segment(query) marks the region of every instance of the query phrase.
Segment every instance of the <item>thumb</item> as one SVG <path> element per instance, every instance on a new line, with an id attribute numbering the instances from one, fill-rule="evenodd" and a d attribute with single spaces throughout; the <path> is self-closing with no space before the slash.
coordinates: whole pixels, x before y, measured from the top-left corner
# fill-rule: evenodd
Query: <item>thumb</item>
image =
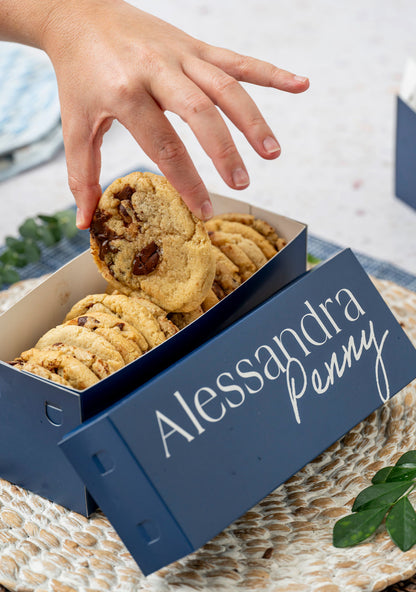
<path id="1" fill-rule="evenodd" d="M 85 229 L 89 227 L 95 210 L 102 193 L 99 181 L 101 165 L 101 155 L 100 151 L 103 135 L 111 125 L 111 121 L 102 124 L 96 134 L 88 133 L 85 125 L 74 124 L 64 135 L 64 139 L 68 176 L 68 183 L 75 200 L 77 207 L 76 225 L 80 229 Z"/>

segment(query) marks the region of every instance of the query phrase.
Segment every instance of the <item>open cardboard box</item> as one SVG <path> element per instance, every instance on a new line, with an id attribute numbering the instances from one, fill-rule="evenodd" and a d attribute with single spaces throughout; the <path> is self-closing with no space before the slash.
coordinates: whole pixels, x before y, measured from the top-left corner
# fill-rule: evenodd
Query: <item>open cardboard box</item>
<path id="1" fill-rule="evenodd" d="M 256 306 L 306 270 L 306 225 L 236 200 L 216 195 L 211 195 L 216 213 L 233 212 L 247 212 L 268 220 L 288 242 L 287 246 L 245 283 L 199 319 L 159 346 L 92 387 L 81 392 L 69 389 L 17 370 L 6 363 L 34 345 L 42 334 L 62 321 L 73 304 L 86 295 L 105 291 L 107 284 L 98 271 L 89 252 L 85 252 L 60 269 L 0 317 L 0 476 L 77 512 L 88 516 L 97 506 L 81 481 L 57 445 L 66 433 L 120 399 L 175 362 Z"/>
<path id="2" fill-rule="evenodd" d="M 199 548 L 411 381 L 416 376 L 416 351 L 351 251 L 346 250 L 306 273 L 306 227 L 299 223 L 221 196 L 213 196 L 216 212 L 237 211 L 250 212 L 271 222 L 289 244 L 244 284 L 188 327 L 129 365 L 84 392 L 68 389 L 22 372 L 2 362 L 0 368 L 0 476 L 86 515 L 99 504 L 146 575 Z M 69 263 L 0 318 L 1 343 L 0 358 L 6 361 L 32 345 L 43 332 L 60 322 L 71 305 L 86 294 L 106 288 L 87 252 Z"/>

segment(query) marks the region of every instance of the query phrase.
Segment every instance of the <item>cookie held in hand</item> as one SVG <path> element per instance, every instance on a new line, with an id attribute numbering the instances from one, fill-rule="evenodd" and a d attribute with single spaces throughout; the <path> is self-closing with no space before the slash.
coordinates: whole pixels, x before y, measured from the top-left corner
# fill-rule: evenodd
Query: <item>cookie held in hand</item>
<path id="1" fill-rule="evenodd" d="M 95 211 L 90 230 L 92 254 L 100 272 L 116 289 L 128 295 L 133 293 L 147 298 L 167 311 L 188 312 L 198 307 L 210 291 L 215 273 L 215 263 L 210 241 L 203 223 L 192 214 L 177 192 L 165 178 L 154 174 L 136 172 L 116 180 L 104 192 Z"/>

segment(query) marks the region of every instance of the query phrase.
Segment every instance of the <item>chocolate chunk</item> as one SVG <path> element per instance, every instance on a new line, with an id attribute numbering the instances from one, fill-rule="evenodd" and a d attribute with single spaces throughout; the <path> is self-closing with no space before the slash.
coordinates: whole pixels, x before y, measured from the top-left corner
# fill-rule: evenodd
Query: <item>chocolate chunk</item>
<path id="1" fill-rule="evenodd" d="M 106 213 L 103 211 L 97 208 L 94 214 L 90 227 L 90 231 L 94 237 L 98 240 L 103 240 L 104 238 L 108 238 L 108 233 L 110 230 L 106 224 L 110 217 L 110 214 Z"/>
<path id="2" fill-rule="evenodd" d="M 145 247 L 139 252 L 136 255 L 133 261 L 133 266 L 132 270 L 134 275 L 147 275 L 156 269 L 160 259 L 160 251 L 158 245 L 153 241 Z"/>
<path id="3" fill-rule="evenodd" d="M 132 222 L 132 218 L 129 213 L 125 206 L 124 207 L 123 202 L 120 202 L 119 206 L 118 204 L 118 210 L 123 221 L 126 225 L 128 225 Z"/>
<path id="4" fill-rule="evenodd" d="M 77 322 L 78 326 L 87 326 L 88 330 L 95 331 L 100 325 L 100 321 L 93 317 L 87 316 L 88 315 L 84 316 L 77 317 Z"/>
<path id="5" fill-rule="evenodd" d="M 126 186 L 119 192 L 115 194 L 114 195 L 115 198 L 121 200 L 119 201 L 126 200 L 130 200 L 132 195 L 135 193 L 135 189 L 129 186 Z"/>
<path id="6" fill-rule="evenodd" d="M 92 222 L 91 221 L 90 231 L 92 235 L 99 244 L 99 257 L 103 260 L 108 251 L 113 253 L 118 251 L 118 249 L 110 244 L 110 241 L 117 238 L 122 238 L 115 233 L 112 229 L 108 227 L 107 223 L 111 216 L 111 215 L 99 209 L 97 209 L 94 214 Z"/>
<path id="7" fill-rule="evenodd" d="M 119 328 L 121 332 L 124 329 L 125 325 L 125 323 L 121 322 L 122 323 L 117 323 L 115 326 Z"/>

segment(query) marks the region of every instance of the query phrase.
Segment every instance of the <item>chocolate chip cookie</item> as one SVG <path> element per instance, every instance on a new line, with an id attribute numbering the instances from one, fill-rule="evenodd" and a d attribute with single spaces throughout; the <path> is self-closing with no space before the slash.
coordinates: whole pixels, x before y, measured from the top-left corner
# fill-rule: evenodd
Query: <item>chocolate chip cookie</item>
<path id="1" fill-rule="evenodd" d="M 278 235 L 276 231 L 269 223 L 250 214 L 242 213 L 228 213 L 226 214 L 222 214 L 215 216 L 215 218 L 243 224 L 251 227 L 266 238 L 278 251 L 286 245 L 286 240 Z"/>
<path id="2" fill-rule="evenodd" d="M 107 362 L 88 350 L 79 348 L 79 347 L 58 342 L 47 347 L 47 349 L 60 351 L 65 354 L 76 358 L 94 372 L 97 378 L 101 379 L 105 378 L 111 374 L 111 370 Z"/>
<path id="3" fill-rule="evenodd" d="M 223 217 L 214 217 L 206 222 L 205 225 L 208 231 L 222 231 L 230 233 L 239 234 L 255 243 L 259 247 L 266 257 L 267 260 L 273 257 L 277 252 L 277 248 L 270 243 L 268 239 L 251 226 L 237 221 L 228 220 Z"/>
<path id="4" fill-rule="evenodd" d="M 158 322 L 146 306 L 140 303 L 138 298 L 129 297 L 123 294 L 94 294 L 86 297 L 75 304 L 66 316 L 65 320 L 68 321 L 83 314 L 100 310 L 111 313 L 133 326 L 144 338 L 145 344 L 143 351 L 156 346 L 166 340 L 165 334 L 161 329 Z"/>
<path id="5" fill-rule="evenodd" d="M 91 386 L 98 382 L 97 376 L 84 364 L 72 356 L 67 355 L 58 350 L 42 349 L 31 348 L 32 349 L 22 352 L 18 359 L 24 362 L 32 362 L 61 377 L 72 387 L 78 390 L 82 390 Z"/>
<path id="6" fill-rule="evenodd" d="M 26 371 L 39 377 L 44 378 L 61 385 L 66 386 L 71 386 L 67 381 L 58 374 L 47 369 L 42 366 L 31 361 L 26 361 L 26 362 L 21 359 L 17 358 L 18 359 L 8 362 L 18 370 Z"/>
<path id="7" fill-rule="evenodd" d="M 243 282 L 248 279 L 257 270 L 256 266 L 240 246 L 238 245 L 236 240 L 232 240 L 233 234 L 219 231 L 210 231 L 209 234 L 212 244 L 219 248 L 238 268 L 240 276 Z"/>
<path id="8" fill-rule="evenodd" d="M 177 192 L 164 177 L 150 173 L 137 172 L 116 180 L 103 192 L 92 221 L 90 231 L 92 254 L 100 272 L 114 287 L 126 294 L 134 293 L 147 298 L 167 311 L 188 312 L 198 307 L 208 294 L 213 282 L 215 271 L 215 263 L 209 239 L 204 224 L 192 214 Z"/>
<path id="9" fill-rule="evenodd" d="M 158 323 L 166 338 L 168 338 L 172 336 L 178 332 L 178 328 L 172 321 L 168 319 L 166 311 L 146 298 L 142 298 L 138 296 L 133 293 L 132 296 L 137 301 L 143 306 L 148 309 L 150 313 L 154 316 Z"/>
<path id="10" fill-rule="evenodd" d="M 217 295 L 220 300 L 226 295 L 230 293 L 238 287 L 242 282 L 238 267 L 217 247 L 213 244 L 213 251 L 216 263 L 216 270 L 214 283 L 212 288 Z M 218 293 L 219 287 L 223 292 L 223 294 Z"/>
<path id="11" fill-rule="evenodd" d="M 85 349 L 99 357 L 107 363 L 111 373 L 119 369 L 125 365 L 124 361 L 121 355 L 111 344 L 107 339 L 88 330 L 87 328 L 75 325 L 60 325 L 51 329 L 41 337 L 34 347 L 38 349 L 46 349 L 50 346 L 58 343 L 62 343 Z"/>
<path id="12" fill-rule="evenodd" d="M 190 324 L 194 321 L 198 319 L 204 312 L 201 305 L 192 311 L 184 313 L 170 313 L 170 318 L 179 329 L 182 329 Z"/>
<path id="13" fill-rule="evenodd" d="M 209 234 L 212 244 L 219 248 L 238 268 L 241 277 L 243 281 L 249 278 L 253 273 L 259 269 L 267 262 L 267 258 L 262 251 L 253 241 L 238 234 L 220 231 L 211 231 Z"/>
<path id="14" fill-rule="evenodd" d="M 86 328 L 107 339 L 121 355 L 125 363 L 127 364 L 139 357 L 143 352 L 137 342 L 137 332 L 134 327 L 119 318 L 115 315 L 94 311 L 88 313 L 77 317 L 68 321 L 65 324 L 81 326 Z"/>

